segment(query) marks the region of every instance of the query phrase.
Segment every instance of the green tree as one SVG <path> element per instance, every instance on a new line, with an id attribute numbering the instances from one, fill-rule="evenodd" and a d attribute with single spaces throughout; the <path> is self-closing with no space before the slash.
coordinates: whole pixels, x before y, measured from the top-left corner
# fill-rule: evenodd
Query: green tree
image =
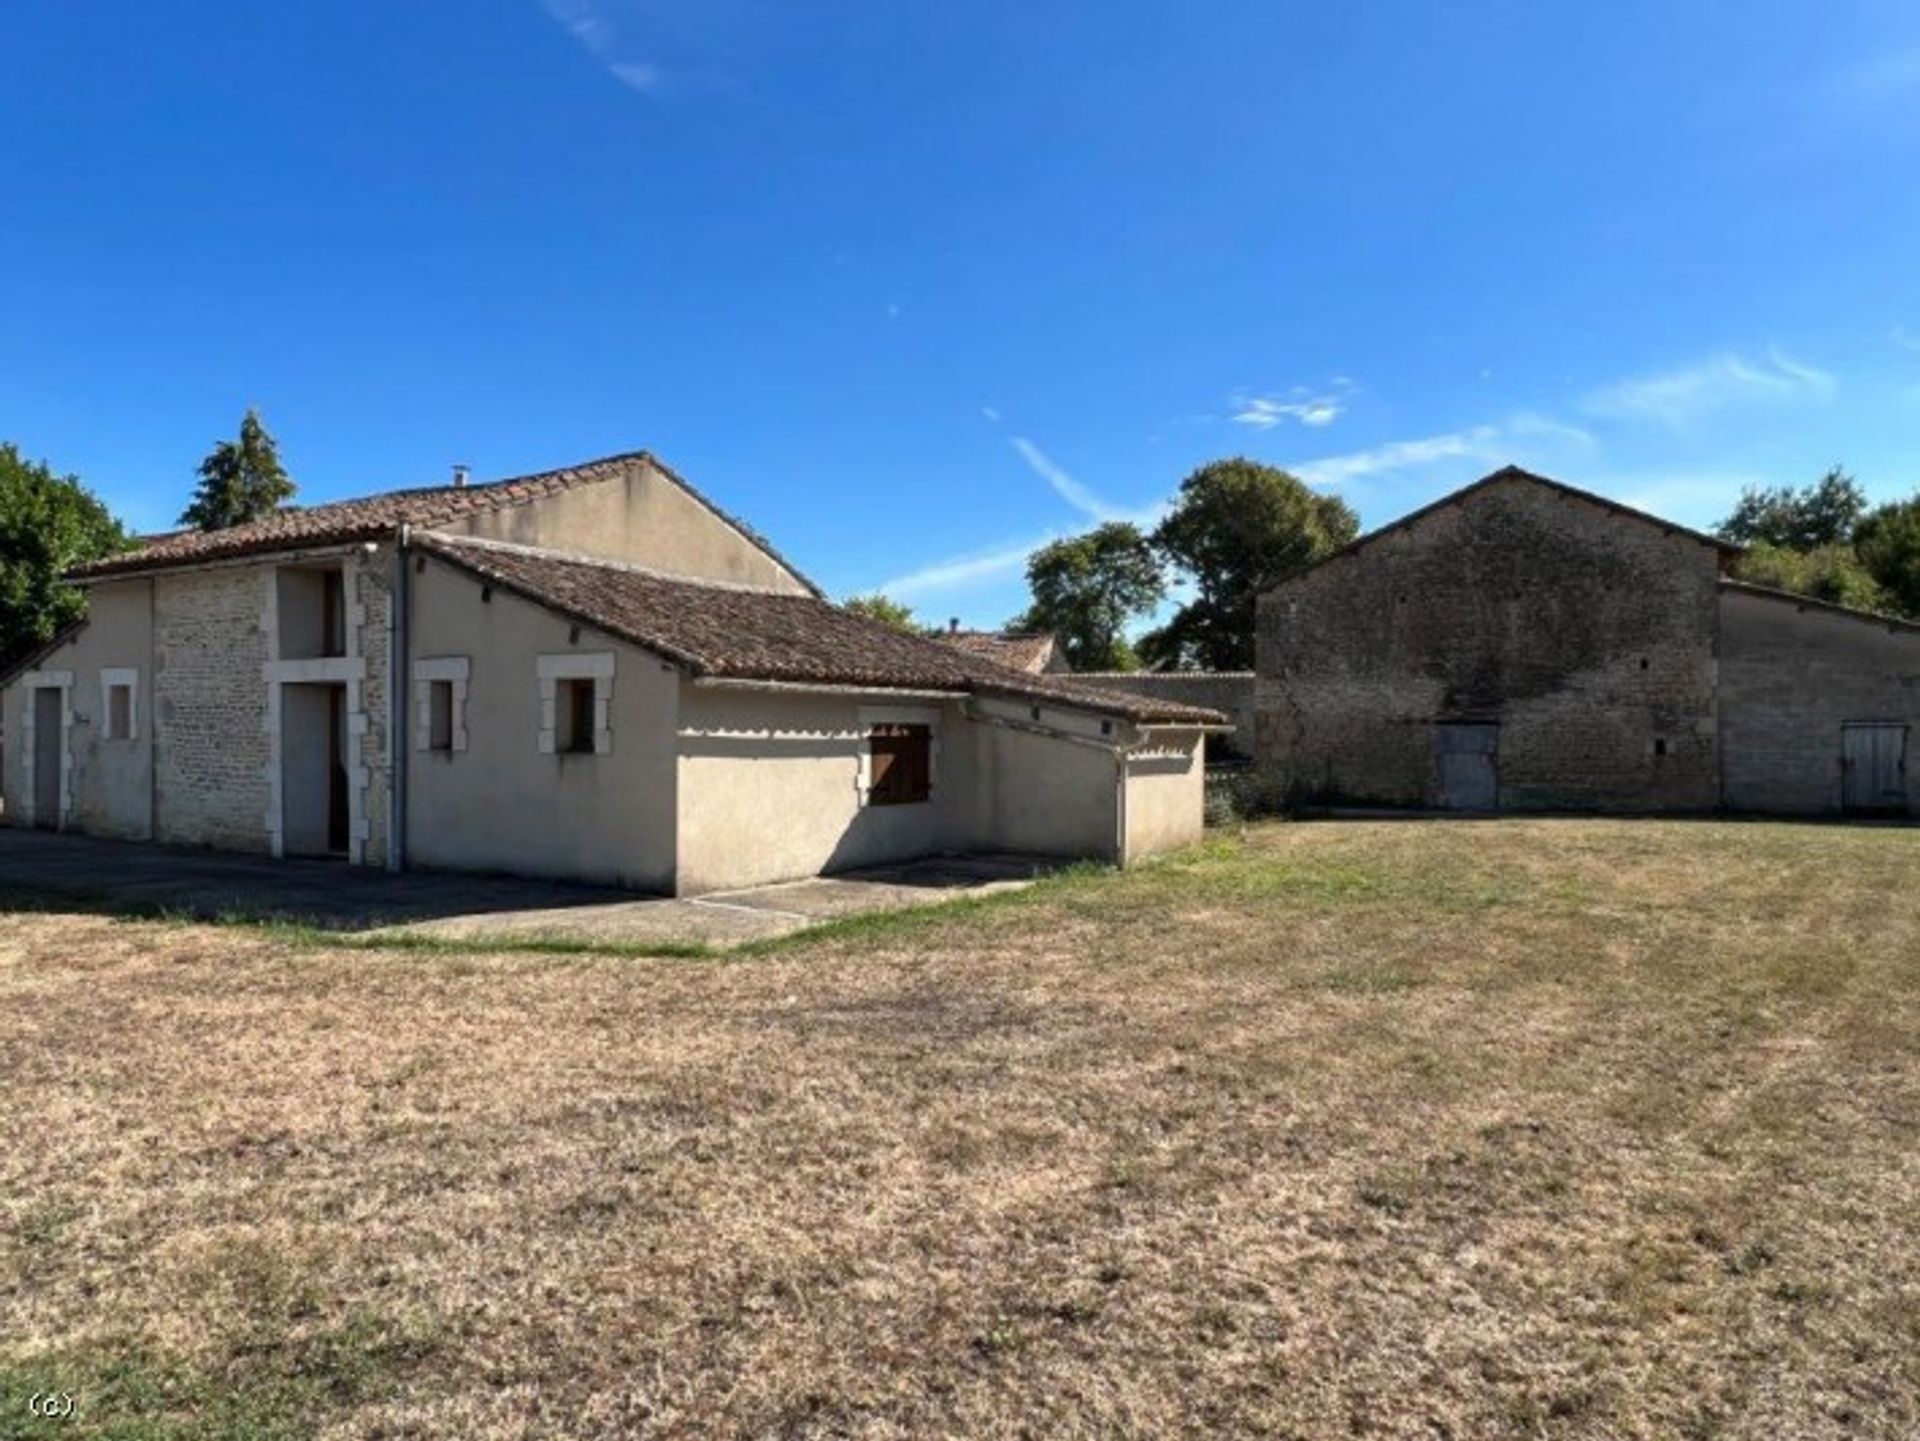
<path id="1" fill-rule="evenodd" d="M 850 596 L 842 604 L 843 609 L 889 626 L 904 633 L 921 634 L 923 629 L 917 622 L 910 607 L 876 591 L 871 594 Z"/>
<path id="2" fill-rule="evenodd" d="M 1052 632 L 1073 671 L 1138 669 L 1139 659 L 1123 635 L 1126 624 L 1155 607 L 1165 594 L 1164 576 L 1152 545 L 1135 524 L 1112 521 L 1082 535 L 1050 543 L 1031 554 L 1026 570 L 1032 597 L 1028 611 L 1008 623 L 1009 630 Z"/>
<path id="3" fill-rule="evenodd" d="M 1849 544 L 1835 543 L 1803 551 L 1760 540 L 1735 559 L 1731 572 L 1737 579 L 1863 610 L 1888 611 L 1895 603 Z"/>
<path id="4" fill-rule="evenodd" d="M 57 476 L 46 464 L 27 462 L 13 445 L 0 442 L 0 669 L 9 668 L 84 614 L 85 602 L 82 592 L 59 581 L 62 574 L 72 566 L 127 548 L 129 537 L 103 504 L 73 476 Z"/>
<path id="5" fill-rule="evenodd" d="M 1733 512 L 1720 527 L 1721 537 L 1742 545 L 1761 544 L 1806 552 L 1849 541 L 1869 506 L 1865 492 L 1843 468 L 1834 465 L 1817 483 L 1807 487 L 1745 487 Z"/>
<path id="6" fill-rule="evenodd" d="M 1910 499 L 1880 506 L 1862 521 L 1855 535 L 1855 548 L 1862 564 L 1886 594 L 1895 610 L 1909 617 L 1920 618 L 1920 492 Z"/>
<path id="7" fill-rule="evenodd" d="M 1178 668 L 1249 669 L 1253 664 L 1256 602 L 1263 590 L 1301 571 L 1352 540 L 1358 532 L 1357 516 L 1342 499 L 1319 494 L 1288 472 L 1238 456 L 1204 465 L 1185 478 L 1174 506 L 1153 534 L 1153 544 L 1191 583 L 1194 594 L 1163 627 L 1142 638 L 1141 653 L 1149 662 Z"/>
<path id="8" fill-rule="evenodd" d="M 200 482 L 192 502 L 179 520 L 204 531 L 217 531 L 246 523 L 272 513 L 295 495 L 297 487 L 280 462 L 276 443 L 261 422 L 256 411 L 250 408 L 244 416 L 237 441 L 221 441 L 198 467 Z"/>

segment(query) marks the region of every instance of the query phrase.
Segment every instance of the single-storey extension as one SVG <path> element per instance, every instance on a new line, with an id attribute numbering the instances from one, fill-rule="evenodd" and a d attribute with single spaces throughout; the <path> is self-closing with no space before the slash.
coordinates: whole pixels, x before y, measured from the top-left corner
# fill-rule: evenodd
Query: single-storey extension
<path id="1" fill-rule="evenodd" d="M 4 792 L 9 821 L 119 837 L 353 862 L 570 878 L 686 895 L 931 854 L 997 849 L 1126 862 L 1198 839 L 1203 819 L 1201 737 L 1225 719 L 1209 709 L 1091 690 L 896 631 L 836 607 L 782 555 L 647 453 L 634 453 L 494 484 L 442 486 L 288 511 L 228 531 L 174 533 L 75 572 L 89 596 L 89 618 L 4 678 Z"/>
<path id="2" fill-rule="evenodd" d="M 1920 721 L 1920 625 L 1741 583 L 1728 572 L 1738 547 L 1518 468 L 1507 468 L 1360 539 L 1313 568 L 1270 589 L 1258 604 L 1255 756 L 1275 789 L 1303 800 L 1443 808 L 1920 815 L 1920 786 L 1908 785 L 1909 742 Z"/>

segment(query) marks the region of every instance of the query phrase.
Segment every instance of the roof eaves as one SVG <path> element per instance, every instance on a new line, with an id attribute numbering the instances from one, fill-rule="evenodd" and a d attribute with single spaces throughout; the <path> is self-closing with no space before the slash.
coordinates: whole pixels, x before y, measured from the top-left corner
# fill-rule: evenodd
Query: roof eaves
<path id="1" fill-rule="evenodd" d="M 30 650 L 0 673 L 0 689 L 10 685 L 20 677 L 36 668 L 42 661 L 78 636 L 88 625 L 89 617 L 83 616 L 63 627 L 48 641 Z"/>
<path id="2" fill-rule="evenodd" d="M 489 566 L 467 553 L 479 547 L 463 547 L 427 532 L 412 536 L 412 545 L 470 574 L 488 586 L 499 588 L 573 622 L 616 637 L 665 657 L 698 677 L 715 673 L 706 659 L 637 628 L 616 624 L 603 617 L 590 615 L 529 584 Z"/>

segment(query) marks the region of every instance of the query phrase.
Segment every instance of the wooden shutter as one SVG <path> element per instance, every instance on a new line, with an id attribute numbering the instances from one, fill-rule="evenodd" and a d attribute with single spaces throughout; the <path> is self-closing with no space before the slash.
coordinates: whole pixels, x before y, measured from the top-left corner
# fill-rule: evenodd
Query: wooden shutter
<path id="1" fill-rule="evenodd" d="M 925 802 L 930 796 L 930 727 L 923 724 L 883 724 L 874 726 L 869 736 L 870 756 L 869 803 L 877 805 Z"/>

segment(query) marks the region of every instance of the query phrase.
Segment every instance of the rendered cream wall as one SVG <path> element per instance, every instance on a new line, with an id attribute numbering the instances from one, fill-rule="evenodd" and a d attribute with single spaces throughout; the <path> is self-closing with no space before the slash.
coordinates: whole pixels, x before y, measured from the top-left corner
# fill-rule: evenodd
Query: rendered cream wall
<path id="1" fill-rule="evenodd" d="M 677 485 L 649 467 L 618 478 L 551 495 L 536 503 L 480 514 L 443 529 L 454 533 L 631 562 L 672 574 L 773 588 L 799 594 L 808 593 L 799 578 Z"/>
<path id="2" fill-rule="evenodd" d="M 688 683 L 682 693 L 679 735 L 679 889 L 682 895 L 726 889 L 971 847 L 977 824 L 976 731 L 952 702 L 908 698 L 836 696 L 707 689 Z M 877 718 L 917 719 L 924 712 L 935 726 L 936 753 L 932 795 L 925 804 L 862 806 L 860 780 L 866 733 Z"/>
<path id="3" fill-rule="evenodd" d="M 1004 726 L 982 725 L 979 730 L 983 783 L 979 833 L 981 846 L 1004 850 L 1119 861 L 1119 762 L 1113 751 Z"/>
<path id="4" fill-rule="evenodd" d="M 90 622 L 75 638 L 35 664 L 35 671 L 66 671 L 73 676 L 70 731 L 72 803 L 67 827 L 89 834 L 143 840 L 151 835 L 152 761 L 152 672 L 149 653 L 152 590 L 149 581 L 140 578 L 97 587 L 91 594 Z M 4 699 L 4 785 L 7 817 L 24 822 L 30 818 L 31 798 L 26 785 L 27 715 L 32 693 L 18 681 L 6 688 Z M 135 737 L 129 740 L 106 740 L 106 707 L 100 672 L 106 668 L 136 670 Z"/>
<path id="5" fill-rule="evenodd" d="M 1126 765 L 1126 863 L 1132 863 L 1158 853 L 1198 843 L 1203 838 L 1205 799 L 1201 733 L 1194 731 L 1152 731 L 1141 754 L 1129 756 Z"/>
<path id="6" fill-rule="evenodd" d="M 571 623 L 496 587 L 486 603 L 478 580 L 437 560 L 429 559 L 411 576 L 411 658 L 470 656 L 466 717 L 467 749 L 461 752 L 422 752 L 408 733 L 408 866 L 581 879 L 657 891 L 671 888 L 675 856 L 674 736 L 679 680 L 677 671 L 650 653 L 582 627 L 574 643 Z M 612 751 L 604 755 L 541 754 L 538 656 L 613 652 Z"/>

